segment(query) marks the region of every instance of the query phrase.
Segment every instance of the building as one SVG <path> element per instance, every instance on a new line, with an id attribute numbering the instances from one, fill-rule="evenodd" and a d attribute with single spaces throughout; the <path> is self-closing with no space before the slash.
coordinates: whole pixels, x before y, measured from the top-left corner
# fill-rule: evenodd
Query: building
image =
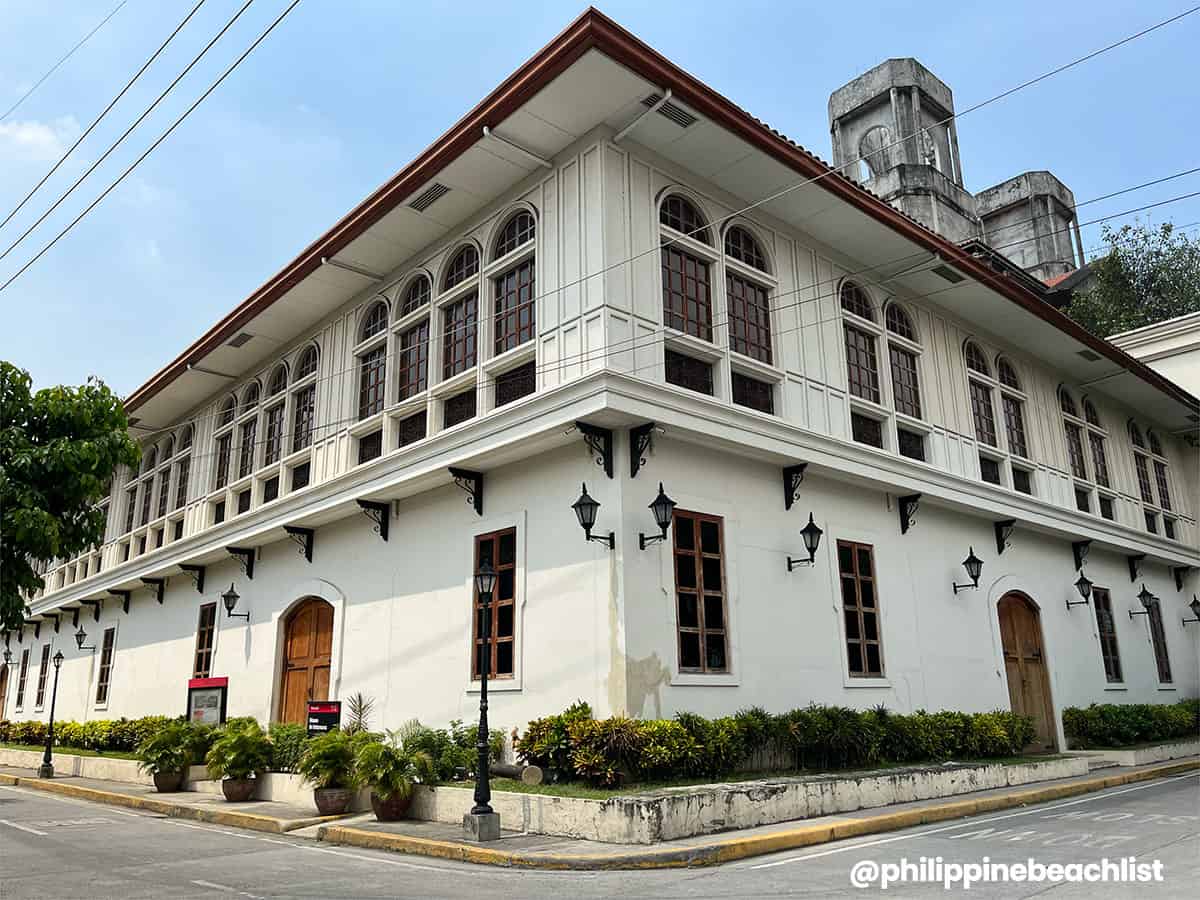
<path id="1" fill-rule="evenodd" d="M 1109 340 L 1118 347 L 1194 394 L 1200 394 L 1200 311 L 1110 336 Z"/>
<path id="2" fill-rule="evenodd" d="M 16 658 L 4 714 L 18 719 L 44 716 L 47 647 L 64 650 L 57 714 L 76 719 L 183 713 L 190 679 L 227 678 L 228 715 L 298 719 L 306 701 L 363 692 L 377 701 L 377 726 L 474 718 L 482 653 L 473 574 L 484 559 L 500 570 L 491 619 L 492 723 L 507 730 L 584 698 L 601 715 L 719 714 L 756 703 L 776 711 L 817 702 L 897 709 L 1017 709 L 1036 717 L 1040 746 L 1062 745 L 1061 708 L 1103 700 L 1161 702 L 1198 694 L 1197 627 L 1179 624 L 1197 581 L 1197 452 L 1182 439 L 1196 430 L 1197 397 L 1065 318 L 1027 285 L 910 218 L 693 78 L 598 12 L 589 9 L 443 136 L 126 399 L 145 460 L 114 483 L 104 546 L 52 568 L 22 630 L 7 637 Z M 600 506 L 588 541 L 572 509 L 583 484 Z M 677 506 L 661 532 L 649 508 L 661 487 Z M 810 563 L 800 532 L 810 520 L 824 532 Z M 969 552 L 984 562 L 976 587 L 962 569 Z M 1082 571 L 1094 585 L 1086 604 L 1075 586 Z M 239 595 L 231 617 L 221 603 L 231 584 Z"/>

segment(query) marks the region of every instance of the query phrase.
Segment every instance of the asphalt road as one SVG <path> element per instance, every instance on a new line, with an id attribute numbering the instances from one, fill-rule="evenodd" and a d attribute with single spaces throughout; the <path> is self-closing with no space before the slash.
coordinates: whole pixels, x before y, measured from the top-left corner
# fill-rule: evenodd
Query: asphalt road
<path id="1" fill-rule="evenodd" d="M 567 873 L 515 871 L 323 845 L 302 838 L 266 835 L 181 821 L 14 788 L 0 787 L 0 898 L 90 898 L 204 898 L 471 898 L 644 898 L 659 900 L 857 896 L 936 897 L 948 894 L 940 883 L 896 884 L 881 892 L 877 873 L 864 888 L 851 885 L 851 872 L 871 876 L 871 866 L 940 858 L 942 865 L 981 863 L 1085 864 L 1136 858 L 1152 879 L 1159 872 L 1163 880 L 1138 883 L 983 882 L 964 891 L 960 879 L 951 889 L 973 897 L 1196 897 L 1200 876 L 1200 778 L 1195 774 L 1114 789 L 1070 800 L 777 854 L 710 869 L 639 872 Z"/>

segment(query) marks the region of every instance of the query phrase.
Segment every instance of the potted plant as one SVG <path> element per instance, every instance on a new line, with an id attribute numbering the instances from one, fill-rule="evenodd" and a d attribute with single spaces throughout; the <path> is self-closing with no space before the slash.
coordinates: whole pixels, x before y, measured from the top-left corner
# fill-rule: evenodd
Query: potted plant
<path id="1" fill-rule="evenodd" d="M 350 733 L 334 729 L 310 740 L 296 766 L 295 771 L 314 787 L 314 802 L 322 816 L 345 814 L 353 798 L 355 757 L 355 739 Z"/>
<path id="2" fill-rule="evenodd" d="M 358 747 L 355 762 L 355 782 L 371 788 L 371 804 L 377 820 L 386 822 L 400 819 L 406 814 L 411 803 L 414 784 L 431 781 L 433 777 L 432 759 L 425 752 L 407 748 L 400 731 L 387 731 L 385 739 L 364 741 Z"/>
<path id="3" fill-rule="evenodd" d="M 268 768 L 271 757 L 271 746 L 269 738 L 255 721 L 241 723 L 229 723 L 217 736 L 207 754 L 206 763 L 210 777 L 222 779 L 222 789 L 227 801 L 240 802 L 251 799 L 256 787 L 255 774 Z"/>
<path id="4" fill-rule="evenodd" d="M 189 727 L 184 722 L 171 722 L 140 743 L 137 749 L 138 768 L 152 775 L 156 791 L 163 793 L 180 791 L 185 772 L 192 762 L 192 741 Z"/>

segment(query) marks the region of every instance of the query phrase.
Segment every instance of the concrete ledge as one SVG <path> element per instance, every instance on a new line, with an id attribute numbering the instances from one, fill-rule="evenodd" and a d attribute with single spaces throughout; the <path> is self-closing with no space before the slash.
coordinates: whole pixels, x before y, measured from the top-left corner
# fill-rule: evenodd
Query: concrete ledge
<path id="1" fill-rule="evenodd" d="M 1073 754 L 1109 760 L 1119 766 L 1126 767 L 1146 765 L 1158 762 L 1200 755 L 1200 740 L 1177 741 L 1163 742 L 1148 746 L 1131 748 L 1095 749 L 1069 751 Z"/>
<path id="2" fill-rule="evenodd" d="M 1140 770 L 1023 790 L 1015 790 L 980 798 L 929 804 L 921 808 L 873 814 L 859 819 L 835 820 L 757 835 L 732 835 L 717 841 L 641 850 L 621 850 L 600 854 L 569 854 L 484 847 L 462 841 L 437 840 L 343 825 L 322 825 L 318 831 L 318 839 L 336 844 L 392 851 L 486 865 L 554 870 L 586 870 L 680 868 L 709 866 L 775 852 L 961 818 L 972 815 L 1056 800 L 1127 784 L 1200 770 L 1200 760 L 1193 759 Z"/>
<path id="3" fill-rule="evenodd" d="M 83 756 L 59 752 L 56 748 L 53 757 L 56 772 L 64 776 L 74 776 L 149 786 L 153 784 L 152 776 L 142 773 L 136 760 L 101 756 Z M 22 750 L 0 747 L 0 766 L 35 769 L 41 765 L 43 750 Z"/>

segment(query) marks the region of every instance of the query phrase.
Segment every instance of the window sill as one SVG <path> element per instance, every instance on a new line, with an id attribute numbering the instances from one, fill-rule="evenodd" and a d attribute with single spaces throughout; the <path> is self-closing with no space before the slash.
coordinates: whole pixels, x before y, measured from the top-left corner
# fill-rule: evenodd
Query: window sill
<path id="1" fill-rule="evenodd" d="M 672 675 L 670 682 L 671 686 L 701 686 L 724 687 L 740 687 L 740 678 L 734 673 L 714 673 L 710 674 L 698 673 L 677 673 Z"/>
<path id="2" fill-rule="evenodd" d="M 892 415 L 892 411 L 881 404 L 850 394 L 848 400 L 852 411 L 882 422 L 887 421 Z"/>
<path id="3" fill-rule="evenodd" d="M 312 451 L 311 444 L 286 456 L 281 461 L 284 467 L 290 467 L 298 463 L 306 461 L 311 457 Z"/>
<path id="4" fill-rule="evenodd" d="M 681 332 L 675 329 L 664 326 L 664 347 L 671 349 L 712 364 L 719 362 L 724 357 L 724 350 L 715 346 L 712 342 Z"/>
<path id="5" fill-rule="evenodd" d="M 899 412 L 894 413 L 898 425 L 910 431 L 917 432 L 927 436 L 934 432 L 934 428 L 931 424 L 920 419 L 915 418 Z"/>
<path id="6" fill-rule="evenodd" d="M 402 334 L 429 317 L 430 313 L 430 306 L 428 302 L 400 317 L 393 323 L 392 328 L 396 334 Z"/>
<path id="7" fill-rule="evenodd" d="M 426 408 L 429 398 L 429 391 L 426 389 L 410 397 L 398 402 L 386 410 L 386 414 L 393 419 L 403 419 Z"/>
<path id="8" fill-rule="evenodd" d="M 846 688 L 891 689 L 892 685 L 889 679 L 885 678 L 863 677 L 862 678 L 845 676 L 843 680 L 843 686 Z"/>
<path id="9" fill-rule="evenodd" d="M 730 349 L 730 356 L 731 369 L 739 373 L 777 384 L 784 382 L 785 373 L 774 366 L 737 352 Z"/>
<path id="10" fill-rule="evenodd" d="M 521 692 L 523 687 L 519 678 L 508 678 L 497 680 L 489 678 L 488 687 L 488 693 L 512 693 Z M 479 681 L 471 680 L 464 691 L 469 695 L 479 695 L 481 690 Z"/>
<path id="11" fill-rule="evenodd" d="M 384 412 L 380 411 L 354 424 L 348 429 L 348 433 L 351 437 L 358 438 L 372 433 L 383 427 L 384 417 Z"/>
<path id="12" fill-rule="evenodd" d="M 477 382 L 477 365 L 442 381 L 430 388 L 429 395 L 436 399 L 442 399 L 460 392 L 464 388 Z"/>
<path id="13" fill-rule="evenodd" d="M 1177 688 L 1173 685 L 1169 685 L 1159 684 L 1157 690 L 1161 692 L 1176 692 Z"/>
<path id="14" fill-rule="evenodd" d="M 1129 689 L 1124 685 L 1107 685 L 1104 689 L 1105 691 L 1116 692 L 1125 692 Z"/>
<path id="15" fill-rule="evenodd" d="M 532 337 L 521 344 L 502 353 L 483 363 L 483 371 L 488 375 L 494 377 L 519 366 L 536 357 L 536 346 Z"/>

